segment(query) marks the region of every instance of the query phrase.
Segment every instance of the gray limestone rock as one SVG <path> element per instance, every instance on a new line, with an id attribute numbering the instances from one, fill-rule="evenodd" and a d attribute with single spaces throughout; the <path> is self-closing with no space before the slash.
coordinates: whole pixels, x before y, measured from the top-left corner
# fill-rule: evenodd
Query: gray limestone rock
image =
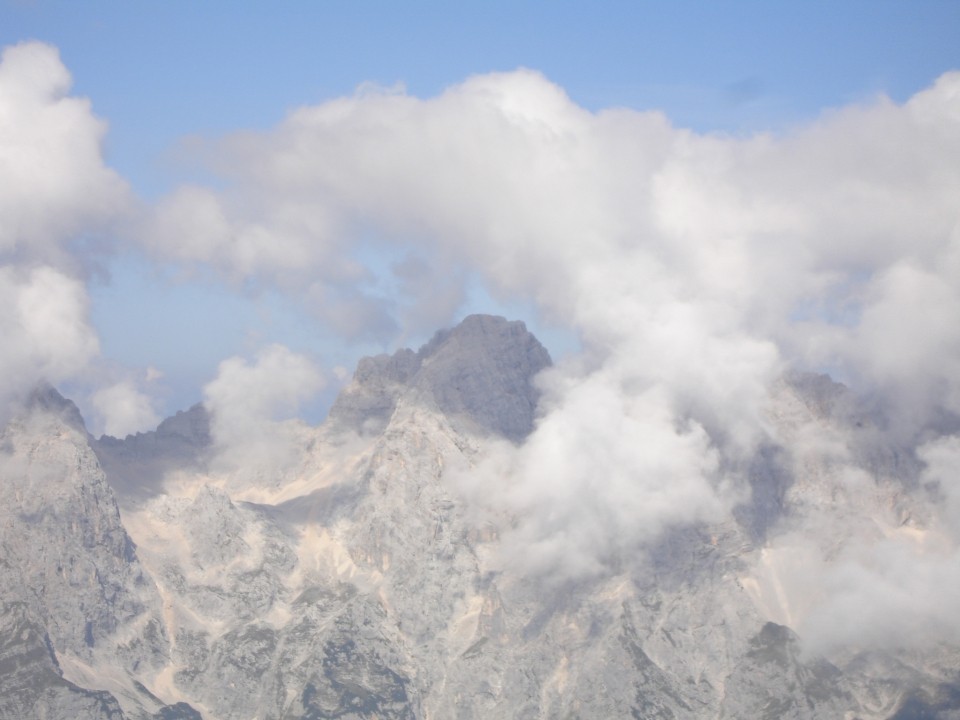
<path id="1" fill-rule="evenodd" d="M 451 330 L 438 333 L 419 353 L 422 359 L 421 368 L 413 382 L 415 388 L 434 399 L 439 410 L 448 417 L 466 416 L 484 430 L 496 433 L 515 441 L 522 441 L 532 430 L 539 393 L 533 383 L 535 375 L 552 363 L 547 351 L 526 328 L 522 322 L 509 322 L 499 317 L 472 315 Z"/>
<path id="2" fill-rule="evenodd" d="M 39 620 L 32 618 L 26 603 L 0 603 L 0 720 L 24 720 L 28 718 L 41 718 L 81 720 L 123 720 L 124 716 L 115 698 L 107 692 L 84 689 L 65 679 L 56 658 L 49 638 Z"/>
<path id="3" fill-rule="evenodd" d="M 115 498 L 89 445 L 82 424 L 77 425 L 71 403 L 47 391 L 43 400 L 0 431 L 0 470 L 4 479 L 0 487 L 0 547 L 2 584 L 26 603 L 45 625 L 55 648 L 89 660 L 99 645 L 124 625 L 148 619 L 153 611 L 150 584 L 136 558 L 135 548 L 122 524 Z M 163 655 L 162 639 L 142 649 L 144 662 Z"/>
<path id="4" fill-rule="evenodd" d="M 748 651 L 737 664 L 726 681 L 721 718 L 755 718 L 759 720 L 814 720 L 827 717 L 843 717 L 844 712 L 857 705 L 845 685 L 841 671 L 824 660 L 801 662 L 799 638 L 787 627 L 768 622 L 750 639 Z"/>
<path id="5" fill-rule="evenodd" d="M 73 402 L 65 398 L 54 388 L 46 384 L 41 384 L 28 397 L 20 417 L 32 414 L 36 414 L 59 420 L 66 426 L 81 433 L 86 434 L 86 426 L 78 408 Z"/>
<path id="6" fill-rule="evenodd" d="M 105 436 L 89 441 L 122 503 L 137 503 L 161 493 L 164 476 L 172 470 L 200 470 L 204 468 L 211 443 L 209 414 L 202 404 L 197 404 L 186 411 L 181 411 L 160 423 L 156 430 L 129 436 L 123 439 Z"/>
<path id="7" fill-rule="evenodd" d="M 334 422 L 353 429 L 378 432 L 385 427 L 401 397 L 413 395 L 421 402 L 432 404 L 449 418 L 466 420 L 474 429 L 495 433 L 519 443 L 532 431 L 539 393 L 533 381 L 535 375 L 551 364 L 548 352 L 521 322 L 485 315 L 472 315 L 450 330 L 441 331 L 415 354 L 409 350 L 362 360 L 359 364 L 352 383 L 338 397 L 329 415 Z"/>
<path id="8" fill-rule="evenodd" d="M 340 426 L 370 434 L 381 432 L 386 426 L 395 409 L 398 397 L 405 391 L 408 383 L 419 369 L 421 361 L 419 355 L 408 349 L 402 349 L 391 355 L 381 355 L 363 358 L 359 361 L 351 384 L 338 395 L 329 413 L 330 420 Z"/>

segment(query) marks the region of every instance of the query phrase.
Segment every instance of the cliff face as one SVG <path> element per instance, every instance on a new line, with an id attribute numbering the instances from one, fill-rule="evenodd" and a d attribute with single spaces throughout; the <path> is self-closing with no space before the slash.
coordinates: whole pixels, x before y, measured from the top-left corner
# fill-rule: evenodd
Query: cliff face
<path id="1" fill-rule="evenodd" d="M 5 719 L 36 717 L 95 719 L 100 720 L 120 720 L 123 715 L 115 698 L 107 692 L 86 690 L 64 679 L 49 637 L 40 621 L 31 617 L 31 611 L 24 602 L 5 602 L 0 609 L 0 716 Z"/>
<path id="2" fill-rule="evenodd" d="M 946 643 L 896 652 L 811 642 L 802 633 L 821 592 L 798 579 L 813 560 L 826 566 L 869 538 L 933 531 L 938 510 L 917 476 L 920 462 L 895 448 L 878 447 L 873 418 L 846 389 L 822 377 L 790 376 L 770 389 L 770 436 L 743 472 L 751 491 L 725 522 L 674 527 L 639 557 L 618 557 L 605 575 L 553 584 L 510 569 L 503 534 L 518 518 L 477 514 L 462 489 L 486 458 L 519 445 L 535 427 L 538 393 L 534 377 L 551 362 L 545 350 L 521 324 L 475 315 L 418 350 L 363 360 L 324 424 L 298 433 L 299 462 L 276 477 L 242 482 L 208 465 L 209 425 L 201 407 L 164 422 L 156 433 L 93 442 L 97 458 L 71 404 L 50 393 L 4 431 L 0 624 L 7 630 L 0 652 L 0 717 L 129 718 L 828 718 L 948 717 L 955 711 L 960 652 Z M 853 469 L 870 482 L 850 482 Z"/>
<path id="3" fill-rule="evenodd" d="M 133 543 L 123 526 L 115 498 L 89 442 L 77 408 L 50 388 L 42 388 L 32 396 L 21 414 L 0 433 L 0 506 L 3 518 L 0 535 L 0 578 L 2 614 L 6 627 L 5 672 L 1 674 L 3 711 L 10 717 L 120 718 L 118 701 L 105 689 L 108 680 L 91 692 L 64 678 L 64 662 L 73 668 L 110 667 L 120 674 L 127 672 L 149 673 L 168 664 L 169 658 L 160 598 L 154 584 L 140 563 Z"/>

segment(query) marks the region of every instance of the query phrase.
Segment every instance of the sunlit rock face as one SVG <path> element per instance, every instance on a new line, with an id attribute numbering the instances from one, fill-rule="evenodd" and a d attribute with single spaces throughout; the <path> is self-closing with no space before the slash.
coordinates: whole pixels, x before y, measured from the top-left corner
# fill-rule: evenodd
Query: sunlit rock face
<path id="1" fill-rule="evenodd" d="M 537 376 L 551 359 L 522 323 L 474 315 L 421 348 L 363 360 L 324 424 L 290 432 L 294 462 L 249 473 L 216 462 L 210 417 L 200 405 L 163 422 L 155 432 L 120 439 L 89 439 L 74 406 L 46 389 L 0 435 L 2 470 L 0 517 L 0 717 L 194 719 L 293 718 L 760 718 L 821 719 L 950 718 L 960 709 L 960 652 L 948 633 L 926 639 L 935 605 L 905 605 L 900 638 L 875 632 L 900 606 L 887 598 L 865 603 L 853 586 L 866 576 L 878 592 L 900 577 L 871 547 L 926 562 L 945 530 L 940 495 L 916 449 L 888 441 L 881 412 L 825 376 L 789 375 L 770 386 L 765 434 L 751 458 L 728 461 L 738 500 L 721 522 L 676 524 L 636 551 L 609 558 L 601 572 L 558 578 L 526 572 L 512 561 L 517 532 L 529 520 L 506 503 L 478 508 L 491 459 L 514 457 L 541 417 Z M 523 476 L 495 486 L 524 492 Z M 517 472 L 515 464 L 501 462 L 497 472 Z"/>

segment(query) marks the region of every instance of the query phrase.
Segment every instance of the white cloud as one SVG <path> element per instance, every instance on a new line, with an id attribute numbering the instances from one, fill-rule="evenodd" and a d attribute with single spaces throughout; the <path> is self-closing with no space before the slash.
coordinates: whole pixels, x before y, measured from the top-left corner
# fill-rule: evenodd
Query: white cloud
<path id="1" fill-rule="evenodd" d="M 72 267 L 81 264 L 85 259 L 69 256 L 69 244 L 80 236 L 101 235 L 107 226 L 124 215 L 129 209 L 130 198 L 125 182 L 103 163 L 101 144 L 106 125 L 94 116 L 87 100 L 67 95 L 72 81 L 55 48 L 31 41 L 6 48 L 0 59 L 0 186 L 4 188 L 0 201 L 0 258 L 16 262 L 40 262 Z"/>
<path id="2" fill-rule="evenodd" d="M 394 92 L 370 91 L 297 111 L 272 132 L 232 135 L 211 150 L 215 166 L 235 189 L 221 193 L 195 188 L 180 190 L 161 207 L 150 237 L 151 246 L 173 258 L 214 262 L 232 276 L 276 283 L 336 306 L 338 299 L 369 306 L 349 326 L 370 322 L 380 334 L 391 328 L 374 304 L 415 324 L 421 311 L 439 320 L 433 282 L 409 282 L 409 265 L 395 264 L 401 295 L 382 299 L 371 288 L 371 276 L 389 270 L 363 265 L 356 251 L 369 237 L 417 252 L 419 277 L 450 275 L 459 266 L 477 270 L 493 290 L 534 298 L 544 313 L 575 327 L 593 347 L 605 352 L 620 344 L 676 343 L 678 349 L 722 338 L 730 350 L 741 341 L 772 359 L 773 348 L 806 362 L 842 362 L 858 373 L 868 335 L 832 322 L 865 309 L 859 291 L 899 263 L 912 262 L 948 287 L 956 286 L 960 141 L 956 140 L 958 74 L 948 75 L 901 107 L 881 98 L 874 104 L 837 111 L 782 138 L 760 136 L 744 139 L 696 134 L 672 128 L 660 114 L 620 110 L 589 114 L 536 72 L 520 71 L 474 77 L 430 101 Z M 672 322 L 680 314 L 697 318 L 690 336 L 644 335 L 658 316 Z M 450 316 L 459 301 L 454 297 L 440 306 Z"/>
<path id="3" fill-rule="evenodd" d="M 535 71 L 475 76 L 429 100 L 369 87 L 356 95 L 297 110 L 271 132 L 233 134 L 204 150 L 225 189 L 182 186 L 148 212 L 140 228 L 143 243 L 158 257 L 192 267 L 215 267 L 235 285 L 271 285 L 301 300 L 315 316 L 346 339 L 380 339 L 449 322 L 463 301 L 462 278 L 478 275 L 494 295 L 531 299 L 545 316 L 577 332 L 584 354 L 545 376 L 543 418 L 524 447 L 499 450 L 461 484 L 490 511 L 515 516 L 505 540 L 523 570 L 571 579 L 605 572 L 609 562 L 645 547 L 674 525 L 723 518 L 740 490 L 725 461 L 747 455 L 768 430 L 761 409 L 771 380 L 787 365 L 834 368 L 892 408 L 898 439 L 926 437 L 944 412 L 960 412 L 960 72 L 949 73 L 902 105 L 885 98 L 835 111 L 781 136 L 728 137 L 678 130 L 659 112 L 586 111 Z M 99 353 L 72 243 L 97 235 L 127 213 L 131 199 L 123 181 L 103 163 L 100 146 L 105 128 L 85 100 L 69 96 L 70 77 L 53 48 L 32 42 L 5 50 L 0 66 L 0 314 L 2 399 L 44 378 L 56 382 L 82 371 Z M 811 638 L 878 639 L 894 617 L 911 617 L 896 642 L 949 625 L 945 610 L 960 601 L 956 537 L 938 525 L 944 544 L 933 551 L 899 538 L 847 546 L 832 565 L 809 570 L 825 593 L 805 625 Z M 222 469 L 282 466 L 294 457 L 296 405 L 324 385 L 309 359 L 273 345 L 251 362 L 230 357 L 204 391 Z M 149 402 L 135 385 L 121 380 L 93 396 L 109 431 L 120 434 L 154 420 Z M 941 438 L 921 447 L 927 480 L 943 488 L 948 521 L 957 519 L 955 440 Z M 835 462 L 851 463 L 841 446 Z"/>
<path id="4" fill-rule="evenodd" d="M 463 301 L 462 278 L 476 272 L 493 292 L 533 299 L 543 314 L 567 324 L 583 338 L 584 356 L 545 377 L 544 417 L 525 446 L 496 454 L 477 477 L 503 484 L 490 509 L 520 518 L 510 535 L 517 562 L 532 571 L 573 578 L 602 572 L 609 561 L 642 547 L 676 524 L 719 519 L 737 496 L 736 479 L 723 476 L 724 460 L 747 455 L 766 431 L 761 408 L 769 383 L 786 364 L 831 365 L 884 398 L 900 417 L 901 436 L 919 435 L 939 410 L 960 411 L 960 295 L 960 74 L 949 74 L 902 106 L 885 99 L 836 111 L 785 136 L 738 138 L 697 134 L 675 128 L 660 114 L 620 110 L 589 113 L 535 71 L 473 77 L 430 100 L 375 89 L 294 112 L 274 131 L 228 136 L 208 152 L 227 190 L 188 186 L 171 193 L 145 220 L 143 239 L 158 256 L 183 264 L 218 267 L 233 283 L 273 285 L 302 299 L 313 314 L 348 339 L 382 338 L 447 322 Z M 1 274 L 4 337 L 13 338 L 2 369 L 17 383 L 71 377 L 97 356 L 96 339 L 86 320 L 86 292 L 71 275 L 81 264 L 69 255 L 78 235 L 98 232 L 123 215 L 129 201 L 124 183 L 103 164 L 99 146 L 105 129 L 85 101 L 67 96 L 71 79 L 52 48 L 31 43 L 6 50 L 0 71 L 0 182 L 9 190 L 0 201 L 0 250 L 11 264 Z M 289 421 L 300 399 L 321 389 L 322 377 L 307 359 L 275 345 L 250 362 L 229 358 L 205 391 L 223 467 L 289 463 L 294 439 Z M 933 576 L 914 561 L 888 565 L 853 548 L 847 565 L 835 567 L 830 598 L 837 608 L 858 592 Z M 123 380 L 93 395 L 107 432 L 122 434 L 156 421 L 143 391 Z"/>
<path id="5" fill-rule="evenodd" d="M 129 380 L 124 380 L 113 385 L 99 389 L 93 395 L 91 402 L 98 415 L 98 419 L 104 434 L 120 438 L 154 429 L 160 422 L 160 417 L 153 408 L 150 397 L 141 391 Z"/>
<path id="6" fill-rule="evenodd" d="M 925 465 L 922 477 L 923 482 L 933 484 L 945 510 L 942 530 L 953 537 L 954 541 L 960 546 L 960 435 L 948 435 L 924 443 L 918 450 L 918 455 Z"/>
<path id="7" fill-rule="evenodd" d="M 98 339 L 88 320 L 88 300 L 84 286 L 77 280 L 49 267 L 39 267 L 27 272 L 9 267 L 1 267 L 0 272 L 0 332 L 4 345 L 0 358 L 0 396 L 5 406 L 7 402 L 28 392 L 40 381 L 56 383 L 83 371 L 99 352 Z"/>
<path id="8" fill-rule="evenodd" d="M 618 110 L 589 113 L 535 71 L 475 76 L 429 100 L 373 89 L 294 112 L 271 132 L 233 134 L 208 148 L 212 169 L 228 181 L 225 190 L 183 188 L 159 207 L 147 240 L 158 255 L 186 262 L 211 262 L 231 278 L 273 284 L 313 304 L 344 335 L 389 337 L 395 328 L 450 320 L 460 298 L 432 278 L 476 272 L 494 294 L 532 299 L 545 316 L 574 330 L 583 341 L 584 356 L 551 376 L 545 417 L 526 447 L 507 463 L 517 475 L 508 503 L 530 522 L 517 531 L 529 546 L 570 538 L 551 558 L 579 545 L 577 566 L 590 573 L 621 543 L 612 536 L 577 538 L 574 533 L 619 527 L 622 507 L 639 514 L 651 530 L 621 532 L 625 543 L 643 544 L 669 524 L 711 517 L 728 504 L 717 475 L 718 457 L 742 458 L 767 431 L 761 410 L 769 383 L 787 365 L 832 368 L 910 413 L 907 434 L 919 432 L 938 409 L 956 409 L 960 386 L 955 323 L 960 264 L 960 73 L 950 73 L 901 106 L 885 98 L 830 113 L 783 136 L 728 137 L 676 129 L 659 113 Z M 418 262 L 389 266 L 365 261 L 382 249 Z M 539 464 L 556 456 L 566 459 L 547 482 Z M 660 466 L 664 447 L 674 448 L 677 466 Z M 561 533 L 539 511 L 569 520 Z"/>
<path id="9" fill-rule="evenodd" d="M 744 586 L 768 618 L 798 630 L 810 655 L 857 652 L 863 650 L 911 651 L 960 640 L 960 623 L 954 611 L 960 595 L 960 436 L 942 435 L 915 448 L 890 441 L 889 434 L 874 424 L 880 417 L 846 393 L 839 396 L 821 385 L 820 392 L 809 386 L 801 397 L 792 397 L 784 382 L 770 410 L 778 416 L 776 441 L 782 444 L 786 461 L 779 480 L 784 491 L 785 514 L 770 528 L 764 547 L 744 569 Z"/>
<path id="10" fill-rule="evenodd" d="M 0 57 L 0 282 L 0 332 L 4 345 L 0 358 L 0 415 L 6 415 L 8 401 L 23 396 L 41 381 L 57 384 L 88 372 L 99 357 L 99 342 L 88 317 L 89 301 L 85 285 L 79 279 L 96 260 L 92 248 L 109 246 L 108 231 L 128 215 L 132 202 L 126 183 L 103 162 L 101 144 L 106 125 L 92 114 L 89 101 L 69 95 L 71 78 L 54 47 L 31 41 L 6 48 Z"/>
<path id="11" fill-rule="evenodd" d="M 619 378 L 603 371 L 571 385 L 522 448 L 505 445 L 494 451 L 482 464 L 458 475 L 457 480 L 475 505 L 487 508 L 494 516 L 519 518 L 519 522 L 503 529 L 504 563 L 526 575 L 548 576 L 552 580 L 580 579 L 605 573 L 610 563 L 618 563 L 657 538 L 664 530 L 679 524 L 722 520 L 736 496 L 723 486 L 718 470 L 719 458 L 703 428 L 693 420 L 678 428 L 668 395 L 659 387 L 637 393 L 624 389 Z"/>
<path id="12" fill-rule="evenodd" d="M 281 468 L 295 459 L 295 436 L 288 420 L 295 416 L 300 404 L 321 390 L 325 383 L 319 369 L 307 358 L 279 345 L 272 345 L 259 352 L 252 363 L 236 356 L 220 362 L 217 377 L 204 387 L 204 403 L 212 415 L 211 434 L 218 454 L 214 464 L 218 469 L 260 471 L 264 468 Z"/>
<path id="13" fill-rule="evenodd" d="M 829 652 L 838 648 L 881 649 L 915 649 L 960 641 L 960 625 L 954 612 L 960 599 L 960 555 L 956 548 L 923 546 L 897 539 L 885 539 L 871 543 L 858 543 L 843 549 L 841 554 L 818 567 L 819 572 L 800 579 L 808 587 L 818 588 L 823 597 L 799 626 L 807 647 L 814 652 Z"/>
<path id="14" fill-rule="evenodd" d="M 909 262 L 898 262 L 878 273 L 865 288 L 861 320 L 844 347 L 846 354 L 858 369 L 896 400 L 894 412 L 909 421 L 923 416 L 937 405 L 960 414 L 960 310 L 960 275 L 952 275 L 941 267 L 926 269 Z"/>

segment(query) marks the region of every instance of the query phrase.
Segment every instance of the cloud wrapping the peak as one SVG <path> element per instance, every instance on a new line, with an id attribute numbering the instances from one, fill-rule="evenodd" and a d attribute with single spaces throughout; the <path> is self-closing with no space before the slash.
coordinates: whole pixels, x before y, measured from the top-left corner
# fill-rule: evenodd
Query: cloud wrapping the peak
<path id="1" fill-rule="evenodd" d="M 625 392 L 615 376 L 600 372 L 573 386 L 558 402 L 520 451 L 503 445 L 488 454 L 480 465 L 456 476 L 456 481 L 477 508 L 491 510 L 493 520 L 506 511 L 522 521 L 505 524 L 501 563 L 524 576 L 543 577 L 558 583 L 603 575 L 674 526 L 722 520 L 738 496 L 719 481 L 719 456 L 703 428 L 695 422 L 677 428 L 668 396 L 659 388 L 640 393 Z"/>
<path id="2" fill-rule="evenodd" d="M 27 393 L 40 381 L 55 383 L 71 377 L 85 368 L 99 353 L 98 339 L 87 318 L 88 300 L 83 284 L 53 268 L 43 266 L 28 271 L 7 267 L 0 268 L 0 334 L 3 338 L 3 350 L 0 354 L 0 397 L 6 413 L 6 403 Z"/>
<path id="3" fill-rule="evenodd" d="M 677 128 L 661 113 L 618 109 L 589 112 L 535 70 L 473 76 L 428 100 L 369 86 L 350 96 L 296 110 L 271 131 L 235 133 L 196 148 L 219 185 L 182 185 L 137 218 L 135 239 L 159 261 L 221 273 L 232 288 L 270 288 L 288 294 L 340 338 L 383 343 L 452 322 L 467 298 L 466 284 L 477 280 L 497 299 L 531 301 L 543 318 L 577 333 L 584 351 L 540 376 L 541 418 L 523 446 L 490 444 L 477 468 L 451 474 L 482 515 L 503 519 L 504 566 L 562 582 L 600 576 L 647 549 L 675 526 L 723 520 L 744 494 L 743 468 L 761 443 L 777 439 L 765 410 L 771 384 L 788 367 L 828 369 L 859 390 L 871 393 L 891 418 L 886 439 L 917 451 L 925 487 L 937 487 L 946 502 L 928 530 L 940 545 L 931 550 L 898 524 L 881 542 L 847 543 L 830 564 L 810 561 L 809 580 L 824 591 L 804 623 L 812 642 L 900 643 L 955 627 L 950 615 L 960 598 L 956 437 L 938 437 L 960 409 L 960 74 L 948 73 L 901 105 L 886 98 L 832 110 L 781 135 L 726 136 Z M 85 99 L 69 96 L 71 77 L 52 46 L 27 43 L 5 49 L 0 60 L 0 278 L 0 401 L 5 403 L 43 379 L 56 383 L 83 373 L 99 356 L 97 336 L 89 323 L 83 248 L 130 218 L 132 203 L 127 185 L 102 160 L 104 126 Z M 309 358 L 274 344 L 250 359 L 228 357 L 203 392 L 212 417 L 215 473 L 272 475 L 296 462 L 302 426 L 292 419 L 300 402 L 321 389 L 325 380 Z M 131 380 L 113 378 L 91 398 L 107 432 L 122 435 L 156 422 L 150 400 Z M 842 438 L 821 439 L 823 453 L 855 485 L 865 478 Z M 884 636 L 892 618 L 908 618 L 899 632 Z M 801 567 L 817 552 L 803 548 Z M 932 590 L 945 582 L 944 603 Z"/>
<path id="4" fill-rule="evenodd" d="M 298 293 L 307 287 L 328 302 L 381 301 L 391 314 L 404 306 L 428 306 L 432 283 L 402 284 L 401 297 L 378 297 L 375 276 L 391 272 L 364 262 L 358 247 L 397 248 L 416 255 L 422 276 L 435 263 L 438 275 L 458 266 L 477 272 L 495 293 L 534 299 L 545 315 L 573 326 L 593 348 L 638 338 L 637 317 L 690 312 L 704 318 L 721 338 L 742 335 L 809 364 L 846 364 L 851 374 L 869 373 L 846 340 L 857 328 L 837 328 L 837 318 L 855 318 L 885 297 L 880 278 L 898 263 L 911 262 L 950 285 L 956 285 L 960 143 L 956 131 L 958 73 L 950 74 L 900 107 L 882 98 L 869 105 L 840 109 L 786 135 L 739 138 L 698 134 L 672 127 L 661 114 L 618 110 L 591 113 L 575 105 L 560 89 L 533 71 L 476 76 L 427 101 L 396 92 L 369 91 L 295 111 L 273 131 L 231 135 L 209 149 L 212 169 L 230 181 L 229 191 L 183 188 L 162 204 L 148 240 L 157 252 L 184 261 L 210 262 L 232 275 L 275 284 Z"/>
<path id="5" fill-rule="evenodd" d="M 230 135 L 205 148 L 211 170 L 227 181 L 224 190 L 182 188 L 158 207 L 146 241 L 157 255 L 187 263 L 212 263 L 229 277 L 273 285 L 319 307 L 317 317 L 350 317 L 339 329 L 355 337 L 388 333 L 397 326 L 454 317 L 463 296 L 437 291 L 442 277 L 476 275 L 496 297 L 532 300 L 544 318 L 565 325 L 581 337 L 584 355 L 544 377 L 544 418 L 525 446 L 491 462 L 510 469 L 513 485 L 499 495 L 502 509 L 525 517 L 516 533 L 527 547 L 552 547 L 536 562 L 590 575 L 615 555 L 643 546 L 671 525 L 711 518 L 730 505 L 731 482 L 717 467 L 736 467 L 768 433 L 762 410 L 770 384 L 787 366 L 833 370 L 848 382 L 878 395 L 904 422 L 899 434 L 918 437 L 941 411 L 960 412 L 957 319 L 960 314 L 960 73 L 949 73 L 902 105 L 884 99 L 831 111 L 783 135 L 724 136 L 675 128 L 661 113 L 624 110 L 586 111 L 539 73 L 521 70 L 472 77 L 429 100 L 375 88 L 293 112 L 272 131 Z M 379 265 L 369 258 L 392 253 L 407 260 Z"/>
<path id="6" fill-rule="evenodd" d="M 742 479 L 733 474 L 770 433 L 763 409 L 771 382 L 787 367 L 826 368 L 883 401 L 900 441 L 924 437 L 947 415 L 960 412 L 960 115 L 960 73 L 949 73 L 901 105 L 884 98 L 831 111 L 782 135 L 725 136 L 678 129 L 660 112 L 587 111 L 535 70 L 473 76 L 428 100 L 378 88 L 296 110 L 273 130 L 232 134 L 197 149 L 221 184 L 181 186 L 142 215 L 137 238 L 159 260 L 221 272 L 234 288 L 267 287 L 288 293 L 331 331 L 349 340 L 389 340 L 451 322 L 466 299 L 465 283 L 478 279 L 495 298 L 532 301 L 543 317 L 578 334 L 584 352 L 542 376 L 542 419 L 523 447 L 494 451 L 475 477 L 499 486 L 485 497 L 490 511 L 519 518 L 511 533 L 521 562 L 532 571 L 571 578 L 596 575 L 678 525 L 721 519 L 742 493 Z M 0 323 L 17 348 L 2 359 L 16 383 L 71 377 L 98 355 L 73 244 L 108 227 L 130 209 L 127 187 L 103 162 L 100 147 L 105 127 L 85 100 L 69 97 L 70 77 L 53 48 L 35 42 L 6 49 L 0 65 L 0 183 L 9 190 L 0 201 L 0 291 L 7 299 Z M 295 436 L 288 421 L 300 399 L 322 388 L 323 378 L 307 358 L 273 345 L 250 361 L 230 357 L 204 391 L 223 468 L 289 463 Z M 154 418 L 143 393 L 123 379 L 93 396 L 105 422 L 118 433 Z"/>

